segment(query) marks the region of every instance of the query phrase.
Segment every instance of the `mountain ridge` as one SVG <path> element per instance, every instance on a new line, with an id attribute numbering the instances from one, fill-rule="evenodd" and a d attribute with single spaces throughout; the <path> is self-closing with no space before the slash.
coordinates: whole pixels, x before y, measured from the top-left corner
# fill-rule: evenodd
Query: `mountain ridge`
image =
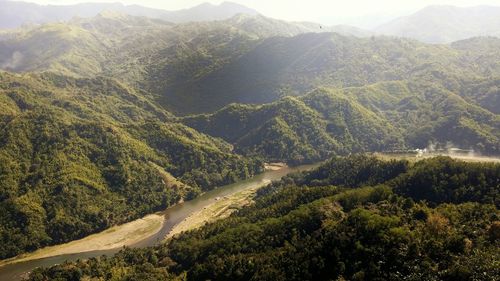
<path id="1" fill-rule="evenodd" d="M 500 6 L 489 6 L 485 5 L 468 7 L 460 7 L 449 5 L 437 5 L 424 8 L 411 15 L 395 19 L 376 28 L 374 31 L 380 34 L 384 34 L 398 36 L 414 38 L 423 42 L 434 43 L 450 43 L 456 41 L 478 36 L 500 36 Z"/>
<path id="2" fill-rule="evenodd" d="M 136 16 L 144 16 L 152 18 L 181 23 L 182 22 L 216 20 L 221 20 L 229 18 L 237 14 L 246 13 L 254 15 L 259 13 L 258 12 L 242 5 L 230 2 L 224 2 L 219 5 L 215 5 L 208 3 L 201 4 L 195 7 L 172 11 L 160 9 L 150 8 L 138 5 L 126 5 L 119 3 L 83 3 L 71 5 L 39 5 L 34 3 L 17 1 L 5 0 L 0 3 L 3 7 L 0 6 L 0 28 L 14 28 L 19 27 L 25 24 L 39 24 L 62 21 L 68 21 L 75 17 L 82 17 L 86 18 L 95 16 L 103 11 L 110 10 Z"/>

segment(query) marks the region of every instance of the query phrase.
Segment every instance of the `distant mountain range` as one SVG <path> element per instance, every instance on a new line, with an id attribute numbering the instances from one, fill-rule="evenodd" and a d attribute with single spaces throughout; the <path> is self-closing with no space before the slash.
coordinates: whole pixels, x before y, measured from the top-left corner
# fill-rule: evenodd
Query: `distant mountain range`
<path id="1" fill-rule="evenodd" d="M 227 2 L 216 5 L 205 3 L 192 8 L 175 11 L 170 11 L 145 7 L 137 5 L 124 5 L 120 3 L 84 3 L 72 5 L 40 5 L 26 2 L 10 1 L 0 1 L 0 28 L 15 28 L 25 24 L 38 24 L 62 21 L 67 21 L 75 17 L 93 17 L 105 11 L 112 11 L 126 14 L 134 16 L 141 16 L 163 20 L 176 23 L 195 21 L 223 20 L 238 14 L 258 15 L 257 11 L 235 3 Z"/>
<path id="2" fill-rule="evenodd" d="M 366 30 L 348 25 L 339 25 L 331 27 L 323 26 L 317 23 L 302 22 L 296 24 L 301 27 L 303 32 L 337 32 L 362 37 L 377 35 L 386 35 L 410 38 L 427 43 L 449 43 L 460 40 L 480 36 L 500 36 L 500 7 L 488 6 L 463 7 L 447 6 L 429 6 L 413 14 L 395 19 L 370 30 Z M 40 24 L 53 22 L 68 21 L 76 17 L 85 18 L 93 17 L 103 12 L 110 11 L 133 16 L 140 16 L 175 23 L 197 22 L 229 19 L 237 15 L 250 16 L 259 15 L 258 11 L 233 2 L 225 2 L 218 5 L 206 3 L 187 9 L 172 11 L 150 8 L 137 5 L 124 5 L 120 3 L 84 3 L 72 5 L 41 5 L 25 2 L 1 0 L 0 5 L 0 29 L 13 28 L 28 24 Z"/>
<path id="3" fill-rule="evenodd" d="M 500 36 L 500 7 L 486 6 L 480 6 L 463 8 L 452 6 L 429 6 L 409 16 L 396 19 L 376 28 L 376 33 L 412 38 L 423 42 L 432 43 L 447 43 L 478 36 Z"/>

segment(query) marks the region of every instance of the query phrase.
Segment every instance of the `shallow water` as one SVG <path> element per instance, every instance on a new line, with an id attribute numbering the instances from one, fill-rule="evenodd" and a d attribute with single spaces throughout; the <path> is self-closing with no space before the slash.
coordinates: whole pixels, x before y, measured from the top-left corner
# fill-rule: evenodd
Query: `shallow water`
<path id="1" fill-rule="evenodd" d="M 250 188 L 254 188 L 264 186 L 270 181 L 278 180 L 282 177 L 293 172 L 308 170 L 318 166 L 318 164 L 306 165 L 292 168 L 286 167 L 277 171 L 268 171 L 249 179 L 221 187 L 203 194 L 195 199 L 181 203 L 171 207 L 164 211 L 165 219 L 163 227 L 155 234 L 129 247 L 145 247 L 155 245 L 162 241 L 175 225 L 179 223 L 193 213 L 200 210 L 214 202 L 215 198 L 225 196 Z M 0 281 L 21 280 L 22 275 L 32 270 L 37 267 L 45 266 L 50 266 L 61 263 L 65 261 L 72 261 L 94 257 L 102 255 L 111 255 L 119 251 L 122 248 L 110 249 L 112 250 L 95 251 L 63 255 L 13 264 L 0 267 Z"/>

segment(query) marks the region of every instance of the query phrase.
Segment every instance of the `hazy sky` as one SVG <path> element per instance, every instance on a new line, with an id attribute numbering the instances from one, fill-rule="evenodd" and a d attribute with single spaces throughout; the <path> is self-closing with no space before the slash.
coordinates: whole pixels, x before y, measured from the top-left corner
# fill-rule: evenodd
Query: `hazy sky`
<path id="1" fill-rule="evenodd" d="M 230 0 L 233 2 L 239 3 L 255 9 L 266 16 L 288 20 L 293 20 L 312 21 L 327 24 L 332 24 L 347 23 L 362 26 L 372 25 L 390 18 L 411 13 L 428 5 L 451 5 L 460 6 L 491 5 L 500 6 L 500 0 Z M 136 4 L 144 6 L 173 10 L 191 7 L 204 2 L 210 2 L 216 4 L 223 2 L 219 0 L 125 0 L 24 0 L 41 4 L 71 4 L 81 2 L 121 2 L 127 4 Z"/>

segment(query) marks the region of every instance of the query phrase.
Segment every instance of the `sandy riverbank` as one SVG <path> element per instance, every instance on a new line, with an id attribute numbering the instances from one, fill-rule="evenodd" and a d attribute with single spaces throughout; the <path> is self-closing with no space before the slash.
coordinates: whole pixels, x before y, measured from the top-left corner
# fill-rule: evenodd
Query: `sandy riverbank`
<path id="1" fill-rule="evenodd" d="M 126 246 L 132 245 L 158 232 L 162 227 L 165 219 L 163 215 L 159 214 L 152 214 L 137 220 L 121 225 L 110 228 L 100 233 L 94 234 L 81 239 L 64 244 L 46 247 L 38 250 L 32 253 L 25 254 L 6 260 L 0 261 L 0 266 L 32 260 L 68 254 L 87 252 L 93 251 L 114 249 Z"/>
<path id="2" fill-rule="evenodd" d="M 289 166 L 285 163 L 279 162 L 275 162 L 277 163 L 266 163 L 265 162 L 264 167 L 266 171 L 275 171 L 280 170 Z"/>
<path id="3" fill-rule="evenodd" d="M 228 217 L 230 215 L 235 211 L 251 203 L 256 191 L 260 188 L 250 188 L 233 194 L 219 198 L 211 204 L 203 209 L 192 214 L 180 223 L 175 226 L 174 227 L 165 238 L 167 239 L 172 237 L 185 231 L 196 229 L 201 227 L 207 223 Z M 270 183 L 270 181 L 265 183 L 266 184 Z"/>

